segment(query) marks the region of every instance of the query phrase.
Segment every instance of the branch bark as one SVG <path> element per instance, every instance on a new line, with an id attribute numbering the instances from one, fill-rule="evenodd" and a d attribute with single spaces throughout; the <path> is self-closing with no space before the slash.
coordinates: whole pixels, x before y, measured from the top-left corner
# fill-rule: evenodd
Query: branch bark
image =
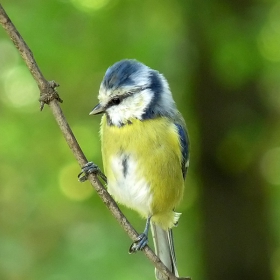
<path id="1" fill-rule="evenodd" d="M 56 90 L 59 85 L 53 81 L 47 81 L 40 70 L 35 60 L 32 52 L 6 13 L 1 4 L 0 5 L 0 22 L 18 50 L 39 88 L 40 92 L 40 108 L 42 111 L 44 104 L 48 104 L 59 127 L 68 145 L 81 168 L 88 162 L 73 133 L 60 107 L 59 102 L 62 102 Z M 96 174 L 89 174 L 88 179 L 104 203 L 124 230 L 133 241 L 137 240 L 138 234 L 120 210 L 116 203 L 99 180 Z M 188 280 L 191 278 L 178 278 L 171 273 L 167 268 L 148 246 L 144 246 L 143 252 L 149 260 L 153 263 L 155 267 L 161 271 L 172 280 L 184 279 Z"/>

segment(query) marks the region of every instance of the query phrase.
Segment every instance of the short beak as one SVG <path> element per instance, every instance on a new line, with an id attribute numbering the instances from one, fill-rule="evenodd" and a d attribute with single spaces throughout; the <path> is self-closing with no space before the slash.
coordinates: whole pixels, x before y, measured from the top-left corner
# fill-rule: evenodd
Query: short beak
<path id="1" fill-rule="evenodd" d="M 105 112 L 105 108 L 100 104 L 97 104 L 89 114 L 90 115 L 95 115 L 100 114 L 104 112 Z"/>

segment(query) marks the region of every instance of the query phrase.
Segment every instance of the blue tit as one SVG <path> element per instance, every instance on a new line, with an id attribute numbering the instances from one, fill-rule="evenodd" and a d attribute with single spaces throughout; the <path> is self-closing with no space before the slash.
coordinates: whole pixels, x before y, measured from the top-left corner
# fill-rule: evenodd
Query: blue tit
<path id="1" fill-rule="evenodd" d="M 89 114 L 94 115 L 103 113 L 100 129 L 104 170 L 108 181 L 107 185 L 109 193 L 113 196 L 116 201 L 136 211 L 147 220 L 144 231 L 130 248 L 130 252 L 141 250 L 148 243 L 148 232 L 151 225 L 153 239 L 156 253 L 161 260 L 174 274 L 178 276 L 171 228 L 177 224 L 180 214 L 173 211 L 182 199 L 184 190 L 184 182 L 189 162 L 189 141 L 184 120 L 177 109 L 167 82 L 162 74 L 135 60 L 126 59 L 116 63 L 107 70 L 101 84 L 98 97 L 99 103 Z M 156 270 L 156 279 L 169 279 L 164 275 Z"/>

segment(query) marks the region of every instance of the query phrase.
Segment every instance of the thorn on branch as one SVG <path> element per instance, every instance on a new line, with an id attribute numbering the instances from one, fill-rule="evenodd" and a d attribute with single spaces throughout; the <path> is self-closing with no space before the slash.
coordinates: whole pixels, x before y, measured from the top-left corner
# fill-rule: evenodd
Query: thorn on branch
<path id="1" fill-rule="evenodd" d="M 56 91 L 56 87 L 59 87 L 59 84 L 54 81 L 48 81 L 48 86 L 41 91 L 39 100 L 40 104 L 40 110 L 42 111 L 44 107 L 45 104 L 49 104 L 52 100 L 56 99 L 58 102 L 62 103 L 63 101 L 59 96 L 58 92 Z"/>

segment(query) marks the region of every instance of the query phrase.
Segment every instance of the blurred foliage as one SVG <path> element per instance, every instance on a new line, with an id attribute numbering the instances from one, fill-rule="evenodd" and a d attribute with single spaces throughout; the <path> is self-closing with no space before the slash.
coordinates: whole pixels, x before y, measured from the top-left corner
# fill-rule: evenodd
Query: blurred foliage
<path id="1" fill-rule="evenodd" d="M 132 0 L 54 0 L 46 1 L 24 0 L 2 0 L 3 6 L 34 54 L 38 64 L 47 79 L 60 83 L 59 94 L 64 101 L 62 108 L 73 131 L 87 157 L 102 167 L 99 138 L 99 117 L 89 117 L 88 114 L 96 103 L 99 85 L 108 66 L 123 58 L 135 58 L 163 73 L 169 81 L 175 99 L 187 122 L 192 144 L 191 166 L 186 185 L 187 189 L 184 201 L 178 211 L 183 212 L 179 227 L 174 230 L 178 266 L 181 275 L 190 275 L 194 279 L 206 279 L 201 240 L 202 220 L 199 206 L 200 196 L 200 175 L 197 170 L 198 158 L 203 158 L 200 147 L 201 141 L 196 112 L 193 103 L 196 85 L 193 78 L 203 55 L 197 51 L 196 44 L 189 39 L 194 23 L 199 21 L 206 54 L 210 56 L 209 70 L 225 88 L 237 89 L 257 73 L 261 73 L 257 83 L 262 93 L 261 97 L 271 116 L 269 123 L 257 122 L 251 127 L 234 127 L 222 140 L 217 151 L 217 161 L 229 173 L 241 172 L 253 160 L 258 160 L 259 171 L 266 185 L 266 194 L 270 203 L 269 207 L 271 230 L 274 237 L 271 267 L 276 280 L 280 280 L 280 205 L 280 117 L 280 1 L 252 1 L 248 21 L 252 16 L 256 19 L 244 29 L 242 20 L 234 15 L 227 2 L 209 1 L 186 2 L 177 0 Z M 77 182 L 77 175 L 80 171 L 47 106 L 39 113 L 38 89 L 17 51 L 4 31 L 0 28 L 0 243 L 0 280 L 14 280 L 139 279 L 154 279 L 152 266 L 142 254 L 128 255 L 127 251 L 131 241 L 120 228 L 92 189 L 89 183 L 81 184 Z M 121 208 L 140 232 L 145 223 L 132 211 Z M 266 147 L 251 146 L 251 140 L 258 137 L 260 131 L 267 134 Z M 246 112 L 246 118 L 254 112 Z"/>

